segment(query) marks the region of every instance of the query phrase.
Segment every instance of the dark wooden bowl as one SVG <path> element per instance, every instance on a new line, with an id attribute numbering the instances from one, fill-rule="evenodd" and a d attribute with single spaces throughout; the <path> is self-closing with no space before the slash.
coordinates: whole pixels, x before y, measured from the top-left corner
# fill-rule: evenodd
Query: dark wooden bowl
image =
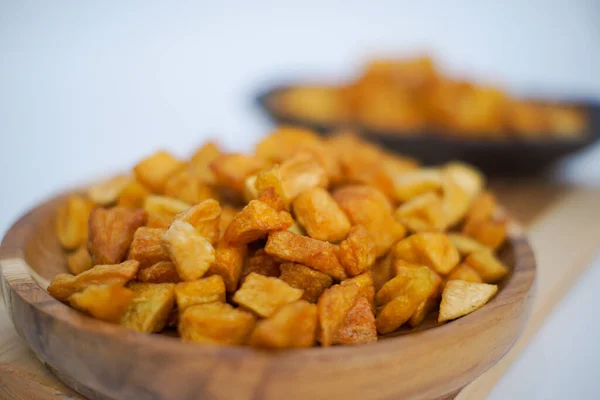
<path id="1" fill-rule="evenodd" d="M 92 399 L 288 399 L 334 399 L 338 398 L 389 399 L 451 399 L 464 387 L 502 358 L 519 336 L 528 316 L 536 267 L 532 251 L 522 231 L 516 224 L 511 227 L 510 238 L 502 255 L 503 259 L 514 271 L 503 283 L 497 296 L 481 309 L 455 321 L 433 328 L 385 338 L 374 344 L 269 352 L 246 347 L 220 347 L 186 343 L 168 336 L 142 334 L 87 317 L 51 297 L 45 289 L 49 280 L 56 274 L 66 270 L 64 257 L 55 234 L 54 219 L 57 206 L 64 197 L 57 197 L 36 207 L 12 226 L 0 246 L 1 279 L 6 307 L 18 333 L 42 362 L 70 387 Z"/>

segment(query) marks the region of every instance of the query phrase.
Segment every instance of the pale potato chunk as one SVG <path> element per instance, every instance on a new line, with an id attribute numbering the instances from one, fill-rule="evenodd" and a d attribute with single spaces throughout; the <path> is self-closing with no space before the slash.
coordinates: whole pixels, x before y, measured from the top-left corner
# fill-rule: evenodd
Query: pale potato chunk
<path id="1" fill-rule="evenodd" d="M 258 322 L 250 338 L 249 344 L 254 347 L 271 348 L 295 348 L 310 347 L 314 344 L 317 324 L 317 307 L 303 300 L 300 300 L 281 307 L 271 316 L 267 319 Z"/>
<path id="2" fill-rule="evenodd" d="M 306 190 L 316 187 L 327 187 L 329 183 L 326 171 L 321 165 L 313 154 L 306 152 L 302 152 L 282 163 L 279 169 L 283 191 L 288 202 L 292 202 L 296 197 Z"/>
<path id="3" fill-rule="evenodd" d="M 63 248 L 71 250 L 77 248 L 86 242 L 88 235 L 88 221 L 90 213 L 93 207 L 93 204 L 80 195 L 70 195 L 58 208 L 56 219 L 56 230 L 58 238 Z"/>
<path id="4" fill-rule="evenodd" d="M 95 184 L 88 189 L 88 196 L 93 202 L 99 205 L 106 206 L 114 204 L 118 199 L 121 193 L 129 184 L 132 180 L 132 177 L 125 175 L 119 175 L 105 181 Z"/>
<path id="5" fill-rule="evenodd" d="M 193 226 L 186 222 L 180 221 L 174 221 L 166 232 L 163 237 L 163 244 L 167 249 L 171 258 L 177 269 L 178 273 L 182 280 L 186 281 L 190 281 L 198 279 L 202 277 L 210 267 L 215 260 L 215 250 L 209 241 L 196 230 Z"/>
<path id="6" fill-rule="evenodd" d="M 344 239 L 349 233 L 351 226 L 350 222 L 345 214 L 327 191 L 323 188 L 315 187 L 300 194 L 293 203 L 293 209 L 296 219 L 303 227 L 309 236 L 316 239 L 334 242 Z"/>
<path id="7" fill-rule="evenodd" d="M 179 160 L 169 153 L 164 151 L 160 151 L 144 159 L 134 167 L 134 172 L 138 181 L 155 193 L 163 193 L 164 185 L 170 175 L 183 166 L 183 162 Z"/>
<path id="8" fill-rule="evenodd" d="M 457 249 L 461 256 L 467 256 L 472 253 L 482 251 L 489 250 L 486 246 L 478 242 L 474 239 L 462 234 L 456 233 L 448 233 L 448 237 Z"/>
<path id="9" fill-rule="evenodd" d="M 440 232 L 444 231 L 448 224 L 448 219 L 444 207 L 444 203 L 441 196 L 434 192 L 427 192 L 427 193 L 417 196 L 408 201 L 403 204 L 396 210 L 394 215 L 397 220 L 413 232 Z"/>
<path id="10" fill-rule="evenodd" d="M 164 194 L 167 196 L 178 199 L 189 204 L 197 204 L 205 200 L 216 197 L 212 187 L 198 179 L 191 168 L 186 166 L 175 171 L 169 176 L 164 184 Z"/>
<path id="11" fill-rule="evenodd" d="M 126 312 L 123 316 L 120 321 L 121 326 L 141 332 L 149 333 L 162 331 L 166 325 L 169 316 L 175 304 L 175 297 L 174 292 L 175 284 L 169 283 L 156 284 L 150 283 L 132 283 L 127 286 L 133 291 L 134 296 Z"/>
<path id="12" fill-rule="evenodd" d="M 171 220 L 178 214 L 188 210 L 191 206 L 190 204 L 171 197 L 154 195 L 151 195 L 146 197 L 143 208 L 150 215 L 158 215 Z"/>
<path id="13" fill-rule="evenodd" d="M 427 169 L 424 168 L 402 174 L 395 177 L 394 186 L 394 194 L 397 201 L 404 202 L 408 201 L 415 197 L 428 192 L 439 190 L 441 189 L 443 180 L 441 171 L 438 169 Z"/>
<path id="14" fill-rule="evenodd" d="M 482 173 L 470 165 L 463 163 L 454 161 L 449 163 L 444 166 L 444 172 L 448 175 L 468 194 L 469 198 L 473 199 L 482 192 L 485 185 L 485 179 Z"/>
<path id="15" fill-rule="evenodd" d="M 220 237 L 220 226 L 221 208 L 217 200 L 211 199 L 207 199 L 192 207 L 175 217 L 179 220 L 190 223 L 198 232 L 214 245 Z"/>
<path id="16" fill-rule="evenodd" d="M 216 302 L 225 302 L 225 285 L 222 278 L 216 274 L 207 278 L 201 279 L 195 281 L 178 283 L 175 287 L 176 302 L 179 309 L 181 311 L 190 306 L 207 303 Z"/>
<path id="17" fill-rule="evenodd" d="M 495 283 L 499 281 L 507 275 L 509 271 L 508 267 L 503 264 L 499 259 L 495 257 L 493 253 L 489 251 L 481 251 L 470 254 L 465 260 L 465 263 L 471 267 L 480 275 L 484 282 L 489 283 Z"/>
<path id="18" fill-rule="evenodd" d="M 303 291 L 292 287 L 283 281 L 275 278 L 267 277 L 254 273 L 250 273 L 246 278 L 239 290 L 233 295 L 233 301 L 242 306 L 253 311 L 258 315 L 264 317 L 268 317 L 274 313 L 278 308 L 284 305 L 298 300 L 302 297 Z"/>
<path id="19" fill-rule="evenodd" d="M 126 311 L 133 297 L 133 291 L 118 285 L 93 285 L 88 287 L 81 292 L 75 293 L 69 297 L 69 303 L 76 309 L 89 314 L 98 319 L 109 322 L 117 323 Z"/>
<path id="20" fill-rule="evenodd" d="M 226 303 L 215 302 L 188 307 L 182 312 L 179 321 L 178 329 L 182 339 L 195 342 L 209 344 L 232 345 L 241 345 L 246 343 L 255 323 L 256 318 L 250 313 L 233 307 Z"/>
<path id="21" fill-rule="evenodd" d="M 443 322 L 455 319 L 468 314 L 480 308 L 490 300 L 498 290 L 497 285 L 493 285 L 482 283 L 475 283 L 458 280 L 453 280 L 448 282 L 442 294 L 442 298 L 438 322 Z"/>
<path id="22" fill-rule="evenodd" d="M 412 263 L 425 265 L 431 268 L 440 274 L 445 275 L 449 273 L 460 261 L 460 255 L 446 234 L 438 233 L 418 233 L 402 240 L 395 245 L 392 251 L 395 258 Z"/>
<path id="23" fill-rule="evenodd" d="M 255 174 L 262 170 L 267 169 L 271 164 L 260 157 L 233 153 L 234 154 L 222 154 L 209 165 L 216 178 L 217 182 L 231 189 L 242 195 L 244 188 L 244 183 L 247 177 Z"/>

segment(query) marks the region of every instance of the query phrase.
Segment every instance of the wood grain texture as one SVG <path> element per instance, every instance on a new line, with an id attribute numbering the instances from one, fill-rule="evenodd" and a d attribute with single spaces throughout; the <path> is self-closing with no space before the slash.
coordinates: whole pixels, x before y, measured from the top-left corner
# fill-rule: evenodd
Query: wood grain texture
<path id="1" fill-rule="evenodd" d="M 1 247 L 3 296 L 17 332 L 28 344 L 34 353 L 68 385 L 88 397 L 98 399 L 190 399 L 195 398 L 226 399 L 281 399 L 354 398 L 359 392 L 361 398 L 386 398 L 443 399 L 453 397 L 455 393 L 498 361 L 514 343 L 525 323 L 531 299 L 529 295 L 535 275 L 535 263 L 531 249 L 520 232 L 515 230 L 503 256 L 506 262 L 514 266 L 514 272 L 494 299 L 483 308 L 465 317 L 442 326 L 382 340 L 376 344 L 270 352 L 250 348 L 214 347 L 185 343 L 171 337 L 141 334 L 90 318 L 53 299 L 43 288 L 54 274 L 65 270 L 64 259 L 54 233 L 53 220 L 56 207 L 62 199 L 57 198 L 38 207 L 21 219 L 7 234 Z"/>

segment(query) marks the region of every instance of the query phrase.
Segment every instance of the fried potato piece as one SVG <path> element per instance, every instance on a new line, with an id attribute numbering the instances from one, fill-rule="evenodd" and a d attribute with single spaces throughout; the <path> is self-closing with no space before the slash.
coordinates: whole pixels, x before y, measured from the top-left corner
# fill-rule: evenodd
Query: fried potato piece
<path id="1" fill-rule="evenodd" d="M 296 221 L 294 221 L 294 223 L 287 229 L 288 231 L 298 235 L 305 236 L 306 234 L 306 232 L 302 226 Z"/>
<path id="2" fill-rule="evenodd" d="M 497 249 L 505 242 L 507 234 L 506 219 L 501 220 L 491 220 L 476 222 L 471 222 L 465 225 L 463 231 L 464 233 L 474 239 L 478 242 L 492 249 Z"/>
<path id="3" fill-rule="evenodd" d="M 163 244 L 169 253 L 171 260 L 175 265 L 180 278 L 185 281 L 190 281 L 198 279 L 202 277 L 210 267 L 215 260 L 215 250 L 209 241 L 203 236 L 189 223 L 182 221 L 174 221 L 163 236 Z"/>
<path id="4" fill-rule="evenodd" d="M 325 170 L 313 154 L 306 152 L 302 152 L 287 160 L 280 165 L 279 170 L 281 179 L 281 183 L 287 202 L 292 202 L 300 194 L 309 189 L 316 187 L 321 187 L 326 188 L 329 184 L 327 174 Z"/>
<path id="5" fill-rule="evenodd" d="M 389 201 L 382 192 L 372 187 L 360 185 L 352 185 L 338 189 L 333 193 L 333 197 L 346 214 L 353 225 L 363 225 L 374 240 L 376 244 L 376 251 L 377 257 L 384 255 L 395 242 L 405 236 L 406 230 L 401 224 L 396 221 L 392 215 L 392 209 Z"/>
<path id="6" fill-rule="evenodd" d="M 317 304 L 320 332 L 320 342 L 323 347 L 327 347 L 334 344 L 338 334 L 345 321 L 347 315 L 359 298 L 359 288 L 353 284 L 347 285 L 335 285 L 325 290 L 319 299 Z"/>
<path id="7" fill-rule="evenodd" d="M 210 163 L 210 167 L 216 177 L 218 183 L 232 189 L 239 194 L 243 193 L 245 180 L 248 176 L 256 174 L 260 171 L 269 168 L 269 163 L 265 160 L 259 157 L 233 153 L 231 154 L 223 154 Z"/>
<path id="8" fill-rule="evenodd" d="M 68 299 L 71 306 L 78 310 L 86 313 L 98 319 L 109 322 L 118 323 L 120 319 L 124 314 L 133 298 L 133 291 L 118 285 L 93 285 L 88 287 L 81 292 L 72 294 Z"/>
<path id="9" fill-rule="evenodd" d="M 417 196 L 432 191 L 437 191 L 441 189 L 443 181 L 442 174 L 439 169 L 429 169 L 423 168 L 417 170 L 396 176 L 394 183 L 394 193 L 396 201 L 404 202 L 408 201 Z"/>
<path id="10" fill-rule="evenodd" d="M 288 231 L 273 232 L 269 235 L 265 249 L 266 253 L 280 259 L 305 265 L 324 273 L 338 280 L 342 280 L 347 277 L 344 269 L 337 257 L 338 251 L 338 247 L 328 242 L 318 240 L 305 236 L 300 236 Z"/>
<path id="11" fill-rule="evenodd" d="M 242 283 L 246 276 L 253 272 L 268 277 L 280 277 L 280 263 L 273 257 L 267 254 L 263 249 L 259 249 L 250 257 L 248 259 L 242 271 L 241 280 Z M 298 286 L 291 285 L 290 282 L 286 282 L 294 287 Z"/>
<path id="12" fill-rule="evenodd" d="M 420 304 L 419 305 L 411 316 L 408 321 L 408 325 L 413 328 L 414 328 L 421 324 L 429 314 L 439 306 L 439 290 L 436 294 L 431 296 Z"/>
<path id="13" fill-rule="evenodd" d="M 351 225 L 346 215 L 331 196 L 324 188 L 316 187 L 301 193 L 293 202 L 293 210 L 297 220 L 303 227 L 309 236 L 315 239 L 335 242 L 344 239 L 350 231 Z"/>
<path id="14" fill-rule="evenodd" d="M 216 196 L 211 187 L 207 184 L 199 180 L 193 173 L 187 165 L 169 175 L 164 184 L 164 194 L 167 196 L 178 199 L 189 204 L 197 204 L 205 200 L 213 198 Z"/>
<path id="15" fill-rule="evenodd" d="M 444 174 L 444 180 L 442 185 L 443 201 L 443 209 L 447 222 L 448 226 L 454 226 L 462 220 L 468 212 L 472 199 L 469 194 L 462 187 L 457 184 L 451 176 Z"/>
<path id="16" fill-rule="evenodd" d="M 372 268 L 371 271 L 375 291 L 377 291 L 388 281 L 395 275 L 395 271 L 393 267 L 394 256 L 391 252 L 384 257 L 376 261 L 376 262 Z"/>
<path id="17" fill-rule="evenodd" d="M 293 157 L 302 147 L 320 142 L 320 138 L 312 130 L 305 128 L 284 125 L 277 128 L 257 144 L 255 149 L 257 156 L 271 161 L 275 163 L 279 163 Z"/>
<path id="18" fill-rule="evenodd" d="M 140 209 L 133 209 L 122 207 L 114 207 L 109 209 L 99 208 L 94 209 L 90 214 L 89 223 L 89 234 L 88 249 L 91 255 L 94 264 L 115 264 L 119 263 L 125 259 L 134 235 L 138 228 L 145 224 L 147 216 L 146 212 Z"/>
<path id="19" fill-rule="evenodd" d="M 169 153 L 165 151 L 159 151 L 138 163 L 134 168 L 134 172 L 137 180 L 147 187 L 153 192 L 159 194 L 163 193 L 165 183 L 170 175 L 184 165 L 182 161 L 179 160 Z"/>
<path id="20" fill-rule="evenodd" d="M 88 220 L 93 204 L 80 195 L 73 194 L 69 196 L 64 203 L 59 206 L 56 217 L 56 232 L 62 247 L 70 250 L 75 249 L 85 243 L 88 237 Z"/>
<path id="21" fill-rule="evenodd" d="M 372 309 L 374 310 L 374 302 L 375 292 L 372 275 L 369 271 L 361 274 L 353 278 L 342 281 L 341 284 L 342 286 L 351 284 L 356 285 L 359 289 L 359 296 L 365 298 L 369 303 Z"/>
<path id="22" fill-rule="evenodd" d="M 298 300 L 303 296 L 303 291 L 292 287 L 285 282 L 275 278 L 267 277 L 254 273 L 250 273 L 246 278 L 239 290 L 233 295 L 233 301 L 242 306 L 253 311 L 258 315 L 262 317 L 269 317 L 279 308 L 284 305 Z"/>
<path id="23" fill-rule="evenodd" d="M 351 277 L 356 276 L 371 268 L 375 262 L 376 258 L 376 245 L 371 236 L 362 225 L 355 225 L 350 231 L 346 239 L 341 242 L 339 248 L 338 257 L 340 262 L 345 269 L 347 275 Z"/>
<path id="24" fill-rule="evenodd" d="M 153 283 L 177 283 L 181 281 L 178 273 L 174 263 L 167 261 L 160 261 L 146 268 L 139 270 L 137 276 L 137 280 L 142 282 Z"/>
<path id="25" fill-rule="evenodd" d="M 276 190 L 272 187 L 269 187 L 261 192 L 257 200 L 267 205 L 275 210 L 279 212 L 288 211 L 288 207 L 284 200 L 285 199 L 274 191 Z"/>
<path id="26" fill-rule="evenodd" d="M 193 227 L 213 245 L 218 241 L 220 234 L 219 225 L 220 227 L 221 208 L 217 200 L 211 199 L 207 199 L 176 216 L 176 219 L 179 220 L 190 223 Z"/>
<path id="27" fill-rule="evenodd" d="M 135 277 L 139 267 L 139 262 L 131 259 L 120 264 L 112 265 L 97 265 L 90 269 L 75 276 L 68 274 L 60 274 L 54 277 L 47 289 L 50 294 L 57 299 L 64 302 L 73 294 L 84 290 L 88 287 L 94 285 L 118 285 L 122 286 Z"/>
<path id="28" fill-rule="evenodd" d="M 82 244 L 78 249 L 71 253 L 67 254 L 67 266 L 69 270 L 72 274 L 77 275 L 92 268 L 92 260 L 86 246 Z"/>
<path id="29" fill-rule="evenodd" d="M 470 224 L 474 224 L 491 219 L 497 207 L 497 202 L 495 196 L 487 191 L 482 193 L 474 199 L 468 212 L 465 218 L 465 228 L 467 228 Z"/>
<path id="30" fill-rule="evenodd" d="M 254 327 L 256 319 L 251 313 L 235 308 L 225 303 L 215 302 L 188 307 L 181 313 L 178 327 L 179 333 L 183 340 L 209 344 L 232 345 L 240 345 L 245 344 Z"/>
<path id="31" fill-rule="evenodd" d="M 377 293 L 375 297 L 376 304 L 380 306 L 378 310 L 376 319 L 377 331 L 381 334 L 385 334 L 393 331 L 409 320 L 421 303 L 427 300 L 433 294 L 437 287 L 434 273 L 428 267 L 419 267 L 415 268 L 405 267 L 399 269 L 396 277 L 386 283 Z"/>
<path id="32" fill-rule="evenodd" d="M 454 182 L 466 192 L 470 199 L 474 199 L 482 192 L 485 185 L 485 179 L 482 173 L 470 165 L 460 162 L 453 161 L 444 166 L 444 174 L 452 178 Z"/>
<path id="33" fill-rule="evenodd" d="M 270 232 L 284 230 L 291 226 L 293 222 L 291 215 L 287 212 L 283 211 L 278 212 L 269 206 L 257 200 L 253 200 L 241 211 L 236 215 L 229 225 L 224 235 L 223 239 L 232 245 L 240 245 L 252 242 L 265 236 Z"/>
<path id="34" fill-rule="evenodd" d="M 317 324 L 317 306 L 303 300 L 299 300 L 281 307 L 276 311 L 267 319 L 258 322 L 250 337 L 249 344 L 254 347 L 271 348 L 297 348 L 310 347 L 314 344 Z"/>
<path id="35" fill-rule="evenodd" d="M 268 195 L 268 197 L 272 197 L 278 199 L 282 199 L 283 207 L 280 205 L 276 207 L 272 206 L 274 208 L 279 211 L 287 210 L 288 204 L 289 202 L 284 192 L 281 174 L 279 167 L 274 167 L 272 169 L 258 173 L 255 180 L 254 185 L 256 193 L 256 198 L 264 196 L 265 191 L 272 189 L 273 193 Z"/>
<path id="36" fill-rule="evenodd" d="M 217 245 L 215 251 L 215 260 L 208 272 L 208 274 L 221 276 L 225 284 L 227 292 L 234 292 L 237 288 L 241 273 L 244 266 L 247 255 L 247 245 L 232 246 L 221 240 Z"/>
<path id="37" fill-rule="evenodd" d="M 303 290 L 302 299 L 315 304 L 323 292 L 332 285 L 333 279 L 328 275 L 301 264 L 293 263 L 285 263 L 278 266 L 281 272 L 280 279 L 292 287 Z"/>
<path id="38" fill-rule="evenodd" d="M 149 195 L 144 202 L 144 210 L 150 215 L 155 215 L 163 217 L 171 222 L 176 215 L 186 211 L 191 208 L 191 205 L 175 198 L 165 196 Z"/>
<path id="39" fill-rule="evenodd" d="M 135 232 L 129 251 L 128 258 L 139 261 L 140 265 L 140 269 L 144 269 L 162 261 L 170 261 L 170 257 L 168 251 L 162 246 L 162 238 L 166 232 L 166 229 L 158 228 L 139 227 Z"/>
<path id="40" fill-rule="evenodd" d="M 216 143 L 208 142 L 198 149 L 191 158 L 188 164 L 188 168 L 199 181 L 208 184 L 212 185 L 216 183 L 216 179 L 209 165 L 220 156 L 221 152 Z"/>
<path id="41" fill-rule="evenodd" d="M 335 337 L 334 344 L 359 344 L 377 341 L 377 333 L 375 319 L 371 306 L 364 297 L 359 298 L 348 312 Z"/>
<path id="42" fill-rule="evenodd" d="M 439 323 L 455 319 L 468 314 L 480 308 L 490 300 L 498 290 L 497 285 L 493 285 L 482 283 L 475 283 L 458 280 L 453 280 L 448 282 L 442 294 L 442 300 L 440 306 L 440 311 L 438 321 Z"/>
<path id="43" fill-rule="evenodd" d="M 479 252 L 472 253 L 465 259 L 465 263 L 474 269 L 481 277 L 484 283 L 494 283 L 499 281 L 507 275 L 509 271 L 509 269 L 489 251 L 481 251 Z"/>
<path id="44" fill-rule="evenodd" d="M 488 247 L 465 235 L 457 233 L 448 233 L 448 237 L 457 249 L 461 256 L 466 256 L 472 253 L 482 251 L 488 250 Z"/>
<path id="45" fill-rule="evenodd" d="M 122 317 L 120 321 L 120 325 L 126 328 L 147 333 L 162 331 L 166 325 L 169 316 L 175 304 L 175 284 L 169 283 L 156 284 L 150 283 L 132 283 L 127 286 L 133 291 L 133 298 L 126 312 Z"/>
<path id="46" fill-rule="evenodd" d="M 207 303 L 216 302 L 225 302 L 225 285 L 222 278 L 216 274 L 207 278 L 201 279 L 195 281 L 178 283 L 175 287 L 175 295 L 178 308 L 181 311 L 190 306 Z"/>
<path id="47" fill-rule="evenodd" d="M 99 205 L 106 206 L 112 205 L 116 202 L 124 188 L 128 186 L 132 179 L 130 176 L 124 175 L 120 175 L 94 185 L 87 190 L 88 197 L 95 203 Z"/>
<path id="48" fill-rule="evenodd" d="M 434 192 L 428 192 L 414 197 L 397 208 L 394 214 L 395 218 L 412 232 L 443 232 L 446 228 L 448 224 L 447 214 L 444 208 L 444 203 L 441 196 Z"/>
<path id="49" fill-rule="evenodd" d="M 460 280 L 468 282 L 478 283 L 482 283 L 483 281 L 481 277 L 477 271 L 466 263 L 463 263 L 453 269 L 451 273 L 447 276 L 447 281 L 454 280 Z"/>
<path id="50" fill-rule="evenodd" d="M 221 215 L 219 225 L 220 236 L 219 239 L 222 238 L 227 228 L 236 215 L 240 211 L 230 206 L 226 205 L 221 208 Z"/>
<path id="51" fill-rule="evenodd" d="M 174 216 L 161 214 L 149 213 L 148 216 L 146 226 L 149 228 L 168 229 L 170 225 L 174 218 Z"/>
<path id="52" fill-rule="evenodd" d="M 147 196 L 152 193 L 138 181 L 135 179 L 130 179 L 126 185 L 122 189 L 119 193 L 119 196 L 117 200 L 117 204 L 118 206 L 134 208 L 143 208 L 143 205 Z"/>
<path id="53" fill-rule="evenodd" d="M 410 236 L 397 243 L 392 250 L 395 259 L 402 260 L 412 263 L 425 265 L 431 268 L 438 273 L 444 275 L 448 274 L 460 261 L 460 255 L 446 234 L 438 233 L 419 233 Z"/>

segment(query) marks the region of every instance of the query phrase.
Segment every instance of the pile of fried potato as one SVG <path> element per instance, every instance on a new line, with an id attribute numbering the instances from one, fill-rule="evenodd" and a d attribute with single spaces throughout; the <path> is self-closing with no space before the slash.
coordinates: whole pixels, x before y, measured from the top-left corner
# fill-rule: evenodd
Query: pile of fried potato
<path id="1" fill-rule="evenodd" d="M 92 186 L 86 193 L 70 194 L 60 206 L 56 218 L 57 237 L 65 251 L 69 273 L 55 276 L 47 290 L 57 299 L 96 318 L 142 332 L 176 331 L 186 341 L 228 345 L 248 345 L 266 348 L 288 348 L 372 342 L 404 325 L 416 327 L 439 310 L 439 322 L 455 319 L 481 308 L 497 291 L 496 283 L 510 272 L 494 253 L 505 242 L 507 221 L 478 171 L 464 164 L 452 163 L 436 168 L 422 168 L 416 161 L 391 154 L 349 133 L 323 138 L 301 128 L 281 127 L 257 144 L 254 154 L 223 153 L 214 143 L 207 143 L 185 162 L 162 150 L 137 163 L 131 175 L 122 175 Z"/>
<path id="2" fill-rule="evenodd" d="M 298 86 L 283 91 L 273 98 L 272 105 L 278 112 L 290 117 L 313 122 L 330 124 L 353 123 L 376 130 L 403 132 L 421 132 L 432 130 L 449 135 L 471 137 L 538 137 L 542 136 L 559 137 L 571 137 L 584 133 L 587 125 L 586 115 L 579 109 L 565 105 L 534 102 L 511 97 L 498 88 L 452 79 L 441 74 L 430 58 L 424 58 L 391 60 L 377 59 L 370 61 L 357 79 L 341 86 Z"/>

